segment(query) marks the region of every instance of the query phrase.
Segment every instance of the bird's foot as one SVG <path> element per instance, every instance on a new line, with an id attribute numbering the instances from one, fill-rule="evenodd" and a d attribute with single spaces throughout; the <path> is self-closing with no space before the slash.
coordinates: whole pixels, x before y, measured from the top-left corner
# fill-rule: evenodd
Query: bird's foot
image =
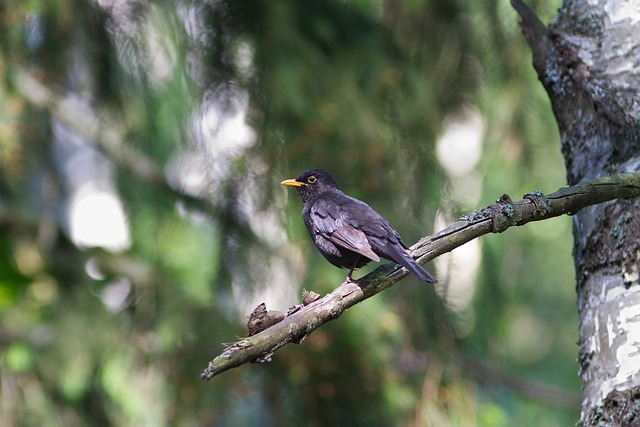
<path id="1" fill-rule="evenodd" d="M 358 256 L 355 263 L 353 265 L 350 269 L 346 277 L 345 282 L 347 284 L 356 282 L 352 277 L 353 272 L 356 267 L 358 261 L 360 257 L 361 256 Z"/>

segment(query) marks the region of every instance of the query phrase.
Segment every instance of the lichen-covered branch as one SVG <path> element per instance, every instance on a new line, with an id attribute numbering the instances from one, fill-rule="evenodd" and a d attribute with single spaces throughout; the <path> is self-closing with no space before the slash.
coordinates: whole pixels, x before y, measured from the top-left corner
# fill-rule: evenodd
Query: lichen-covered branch
<path id="1" fill-rule="evenodd" d="M 626 173 L 593 179 L 577 185 L 562 188 L 551 194 L 546 195 L 539 191 L 525 195 L 522 200 L 514 202 L 505 194 L 493 205 L 460 218 L 457 222 L 433 235 L 424 238 L 411 248 L 414 256 L 421 264 L 450 251 L 469 241 L 488 233 L 500 233 L 513 226 L 520 226 L 532 221 L 538 221 L 566 214 L 573 214 L 585 207 L 621 198 L 634 198 L 640 196 L 640 173 Z M 269 361 L 274 352 L 289 343 L 301 343 L 306 336 L 323 324 L 340 316 L 345 310 L 393 285 L 409 273 L 397 264 L 389 262 L 355 282 L 344 283 L 329 294 L 312 302 L 293 307 L 282 320 L 251 336 L 227 345 L 223 353 L 212 360 L 201 375 L 201 379 L 208 379 L 227 370 L 249 362 L 260 362 Z"/>

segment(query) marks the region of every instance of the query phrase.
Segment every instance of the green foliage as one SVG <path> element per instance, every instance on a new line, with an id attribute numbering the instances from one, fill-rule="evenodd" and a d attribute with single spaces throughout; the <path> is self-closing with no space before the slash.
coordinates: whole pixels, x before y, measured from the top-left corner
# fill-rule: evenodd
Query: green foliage
<path id="1" fill-rule="evenodd" d="M 477 266 L 454 259 L 438 265 L 439 291 L 410 278 L 313 333 L 301 346 L 279 350 L 271 364 L 245 366 L 204 383 L 197 376 L 224 343 L 244 334 L 244 318 L 259 302 L 281 311 L 298 302 L 301 288 L 326 293 L 342 281 L 345 273 L 332 267 L 314 250 L 300 218 L 300 201 L 277 184 L 311 166 L 329 170 L 345 192 L 365 200 L 394 224 L 409 244 L 460 214 L 486 206 L 505 192 L 515 199 L 532 190 L 554 191 L 566 182 L 555 123 L 509 2 L 419 1 L 191 2 L 99 2 L 35 1 L 0 4 L 0 102 L 0 366 L 3 382 L 0 425 L 402 425 L 449 426 L 567 425 L 577 418 L 577 408 L 567 409 L 469 367 L 469 360 L 487 363 L 523 383 L 532 378 L 577 394 L 575 352 L 576 321 L 569 219 L 562 218 L 483 238 L 477 249 Z M 71 232 L 70 199 L 83 184 L 116 194 L 126 214 L 130 243 L 114 251 L 78 245 Z M 481 137 L 479 159 L 463 174 L 443 167 L 436 145 L 455 123 L 476 123 L 468 118 L 480 118 L 472 130 Z M 48 103 L 38 102 L 36 88 L 20 83 L 24 72 L 36 77 L 52 94 Z M 71 122 L 62 120 L 58 102 L 75 101 Z M 541 3 L 533 6 L 548 21 L 558 4 Z M 133 150 L 120 158 L 113 153 L 123 146 Z M 84 152 L 70 167 L 67 161 Z"/>

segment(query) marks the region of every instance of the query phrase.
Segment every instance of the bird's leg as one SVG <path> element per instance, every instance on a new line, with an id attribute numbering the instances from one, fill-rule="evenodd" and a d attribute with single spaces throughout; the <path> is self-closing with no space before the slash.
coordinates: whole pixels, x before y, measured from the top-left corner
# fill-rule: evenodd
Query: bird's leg
<path id="1" fill-rule="evenodd" d="M 355 269 L 360 257 L 360 255 L 359 254 L 354 263 L 351 267 L 348 274 L 347 275 L 345 281 L 345 283 L 351 283 L 355 281 L 352 279 L 352 275 L 354 270 Z"/>

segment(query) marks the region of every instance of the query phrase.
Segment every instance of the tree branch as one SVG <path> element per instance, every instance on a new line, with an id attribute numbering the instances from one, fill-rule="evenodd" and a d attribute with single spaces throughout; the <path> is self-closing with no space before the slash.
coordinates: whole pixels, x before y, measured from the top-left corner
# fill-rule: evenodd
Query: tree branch
<path id="1" fill-rule="evenodd" d="M 521 17 L 521 26 L 523 34 L 532 51 L 534 67 L 541 79 L 545 75 L 546 71 L 545 63 L 550 42 L 549 33 L 547 28 L 528 5 L 521 0 L 511 0 L 511 5 Z"/>
<path id="2" fill-rule="evenodd" d="M 34 76 L 25 70 L 17 69 L 14 75 L 15 88 L 29 103 L 39 108 L 47 109 L 56 118 L 83 137 L 108 158 L 118 167 L 131 173 L 146 183 L 174 196 L 188 207 L 205 212 L 215 219 L 219 219 L 229 224 L 233 224 L 236 229 L 253 239 L 258 240 L 250 227 L 229 210 L 215 204 L 204 195 L 196 196 L 187 193 L 181 189 L 175 188 L 168 182 L 162 169 L 156 162 L 144 153 L 125 143 L 128 131 L 122 123 L 111 116 L 94 111 L 88 100 L 83 100 L 72 95 L 60 93 L 41 82 Z"/>
<path id="3" fill-rule="evenodd" d="M 126 129 L 117 120 L 110 120 L 104 116 L 99 117 L 88 104 L 88 101 L 72 95 L 64 95 L 50 88 L 27 71 L 16 69 L 14 77 L 15 87 L 28 102 L 37 107 L 49 110 L 52 115 L 87 139 L 91 143 L 123 169 L 127 170 L 147 182 L 166 191 L 178 193 L 178 197 L 186 197 L 183 193 L 175 191 L 165 179 L 163 171 L 156 163 L 141 152 L 123 143 L 126 139 Z"/>
<path id="4" fill-rule="evenodd" d="M 538 221 L 566 214 L 572 215 L 585 207 L 621 198 L 634 198 L 640 196 L 640 173 L 624 173 L 593 179 L 577 185 L 564 187 L 547 196 L 538 190 L 526 195 L 520 201 L 514 202 L 505 194 L 494 204 L 482 210 L 473 212 L 461 218 L 454 224 L 431 236 L 423 238 L 411 248 L 413 255 L 421 264 L 450 251 L 469 241 L 488 233 L 500 233 L 513 226 L 520 226 L 532 221 Z M 225 350 L 208 364 L 200 377 L 207 380 L 220 373 L 249 362 L 269 362 L 274 352 L 291 342 L 300 343 L 312 332 L 324 323 L 337 318 L 347 309 L 373 296 L 394 284 L 408 274 L 408 270 L 390 261 L 354 283 L 344 283 L 328 295 L 309 303 L 296 306 L 289 310 L 283 320 L 253 335 L 226 346 Z"/>

